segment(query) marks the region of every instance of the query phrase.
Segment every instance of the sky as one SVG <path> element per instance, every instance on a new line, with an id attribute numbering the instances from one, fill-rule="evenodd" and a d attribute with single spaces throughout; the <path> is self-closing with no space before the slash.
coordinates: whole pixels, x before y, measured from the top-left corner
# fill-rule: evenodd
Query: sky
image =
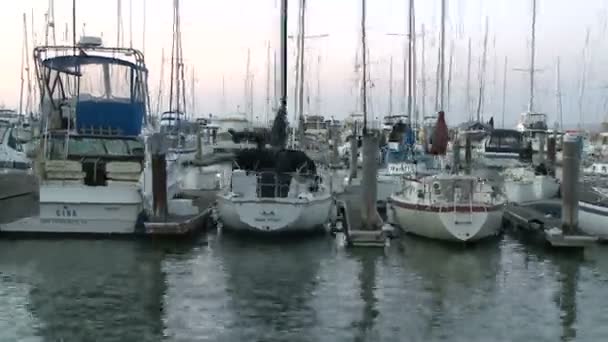
<path id="1" fill-rule="evenodd" d="M 267 45 L 278 50 L 279 26 L 279 0 L 181 0 L 181 12 L 183 51 L 188 77 L 194 69 L 194 100 L 196 113 L 221 115 L 245 106 L 244 86 L 247 52 L 251 50 L 251 72 L 253 76 L 254 115 L 259 118 L 269 115 L 266 106 Z M 479 92 L 479 73 L 486 16 L 489 23 L 489 32 L 483 113 L 486 120 L 492 115 L 500 125 L 503 111 L 502 91 L 504 60 L 508 58 L 505 105 L 505 126 L 512 126 L 528 105 L 528 74 L 514 69 L 528 69 L 532 0 L 446 0 L 448 5 L 446 40 L 446 74 L 453 44 L 453 62 L 449 105 L 445 106 L 448 123 L 460 122 L 470 116 L 466 103 L 467 46 L 469 37 L 472 43 L 471 96 L 476 104 Z M 536 110 L 547 113 L 551 122 L 559 120 L 556 91 L 556 60 L 560 56 L 563 121 L 568 125 L 603 121 L 606 113 L 608 63 L 604 62 L 608 47 L 607 23 L 608 0 L 537 0 L 537 51 Z M 341 118 L 357 110 L 357 76 L 354 71 L 355 57 L 360 42 L 360 0 L 307 0 L 306 35 L 328 34 L 326 38 L 306 40 L 306 67 L 305 79 L 310 96 L 309 113 L 319 109 L 323 115 Z M 369 113 L 376 118 L 389 113 L 389 60 L 393 58 L 393 112 L 403 112 L 403 65 L 404 37 L 392 35 L 406 33 L 407 0 L 372 0 L 367 5 L 367 28 L 371 82 Z M 163 48 L 167 59 L 170 53 L 172 25 L 172 0 L 121 0 L 123 46 L 132 46 L 144 52 L 149 70 L 149 83 L 152 108 L 156 109 Z M 0 104 L 10 108 L 19 108 L 21 53 L 24 43 L 23 12 L 26 16 L 30 49 L 45 42 L 45 15 L 49 7 L 49 0 L 1 0 L 0 21 L 3 33 L 4 53 L 0 55 L 0 67 L 3 77 L 0 87 Z M 118 0 L 76 0 L 77 34 L 103 36 L 105 46 L 116 46 Z M 415 0 L 418 33 L 425 26 L 426 113 L 434 110 L 440 0 Z M 54 0 L 57 43 L 63 42 L 66 27 L 71 38 L 72 0 Z M 288 112 L 293 119 L 295 48 L 292 40 L 290 44 Z M 290 0 L 289 32 L 295 34 L 298 1 Z M 422 94 L 421 51 L 422 36 L 417 37 L 418 53 L 418 94 Z M 589 48 L 584 55 L 586 30 L 590 32 Z M 580 96 L 583 71 L 585 69 L 584 96 Z M 222 97 L 222 78 L 225 91 Z"/>

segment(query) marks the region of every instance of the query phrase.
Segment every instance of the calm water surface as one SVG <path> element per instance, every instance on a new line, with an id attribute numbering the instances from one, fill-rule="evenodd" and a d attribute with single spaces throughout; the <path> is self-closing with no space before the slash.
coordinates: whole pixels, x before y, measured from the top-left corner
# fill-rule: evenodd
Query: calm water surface
<path id="1" fill-rule="evenodd" d="M 471 248 L 451 247 L 405 236 L 385 252 L 370 250 L 351 251 L 339 249 L 329 237 L 310 238 L 298 241 L 283 240 L 263 241 L 228 235 L 208 235 L 193 243 L 165 243 L 137 241 L 45 240 L 0 240 L 0 341 L 444 341 L 607 341 L 608 334 L 608 248 L 596 248 L 584 254 L 549 254 L 543 249 L 524 245 L 508 236 Z"/>

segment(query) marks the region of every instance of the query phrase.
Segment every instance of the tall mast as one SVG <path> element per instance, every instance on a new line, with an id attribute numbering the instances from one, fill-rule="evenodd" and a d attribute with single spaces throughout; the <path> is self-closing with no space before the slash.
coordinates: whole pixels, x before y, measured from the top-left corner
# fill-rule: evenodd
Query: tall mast
<path id="1" fill-rule="evenodd" d="M 506 101 L 506 97 L 507 77 L 507 72 L 508 58 L 509 57 L 505 56 L 504 61 L 503 81 L 502 98 L 502 126 L 504 129 L 505 125 L 505 119 Z"/>
<path id="2" fill-rule="evenodd" d="M 271 106 L 270 90 L 271 74 L 271 52 L 270 41 L 268 41 L 267 44 L 267 59 L 266 64 L 267 62 L 266 69 L 266 98 L 264 118 L 264 124 L 265 126 L 268 122 L 269 117 L 272 109 Z"/>
<path id="3" fill-rule="evenodd" d="M 162 47 L 161 54 L 160 76 L 159 81 L 158 94 L 157 103 L 156 114 L 159 115 L 162 107 L 162 94 L 164 79 L 164 73 L 165 55 L 165 51 Z"/>
<path id="4" fill-rule="evenodd" d="M 223 74 L 222 76 L 222 80 L 221 87 L 222 85 L 221 92 L 221 113 L 224 114 L 226 113 L 226 105 L 225 86 L 225 78 Z"/>
<path id="5" fill-rule="evenodd" d="M 410 14 L 411 18 L 410 22 L 411 26 L 411 34 L 410 38 L 411 44 L 411 59 L 412 71 L 411 75 L 412 101 L 412 109 L 414 116 L 414 123 L 418 126 L 417 94 L 417 64 L 416 52 L 417 54 L 416 45 L 416 28 L 415 13 L 414 0 L 410 0 Z M 410 116 L 410 122 L 412 119 Z"/>
<path id="6" fill-rule="evenodd" d="M 407 57 L 407 107 L 408 123 L 412 123 L 412 96 L 413 86 L 412 81 L 413 77 L 412 73 L 413 71 L 412 66 L 412 57 L 413 53 L 412 46 L 412 40 L 414 40 L 412 23 L 413 15 L 412 11 L 413 7 L 413 0 L 409 0 L 408 13 L 408 21 L 407 40 L 408 44 L 407 51 L 408 56 Z"/>
<path id="7" fill-rule="evenodd" d="M 133 46 L 133 36 L 132 17 L 132 0 L 129 0 L 129 46 L 132 50 Z"/>
<path id="8" fill-rule="evenodd" d="M 560 62 L 560 58 L 558 55 L 557 59 L 556 68 L 556 93 L 557 107 L 560 123 L 560 129 L 564 130 L 563 129 L 563 112 L 562 103 L 561 82 Z"/>
<path id="9" fill-rule="evenodd" d="M 389 116 L 393 115 L 393 58 L 391 55 L 390 59 L 389 74 L 389 97 L 388 110 L 388 114 Z"/>
<path id="10" fill-rule="evenodd" d="M 280 72 L 281 81 L 280 90 L 280 106 L 278 110 L 273 124 L 271 136 L 271 143 L 274 148 L 284 148 L 286 144 L 288 135 L 287 134 L 288 125 L 287 112 L 287 41 L 288 37 L 287 33 L 288 15 L 288 0 L 281 0 L 280 14 L 280 63 L 281 67 Z"/>
<path id="11" fill-rule="evenodd" d="M 531 38 L 530 71 L 529 69 L 530 75 L 530 81 L 529 88 L 530 96 L 528 109 L 529 113 L 534 111 L 534 87 L 535 65 L 535 50 L 536 32 L 535 27 L 536 29 L 536 0 L 532 0 L 532 19 L 531 34 Z"/>
<path id="12" fill-rule="evenodd" d="M 447 91 L 447 108 L 448 112 L 450 110 L 451 102 L 451 96 L 452 74 L 453 70 L 454 52 L 454 42 L 452 39 L 450 46 L 450 54 L 448 63 L 448 70 Z"/>
<path id="13" fill-rule="evenodd" d="M 56 45 L 55 23 L 54 12 L 54 0 L 49 0 L 48 3 L 48 9 L 46 14 L 45 37 L 45 45 L 48 46 L 49 44 L 49 35 L 51 35 L 52 39 L 52 41 L 51 39 L 52 45 Z"/>
<path id="14" fill-rule="evenodd" d="M 582 67 L 583 67 L 581 75 L 581 80 L 579 98 L 578 104 L 579 110 L 579 129 L 583 123 L 584 115 L 584 98 L 586 87 L 587 68 L 588 50 L 589 39 L 590 35 L 590 31 L 589 26 L 587 29 L 585 43 L 582 54 Z"/>
<path id="15" fill-rule="evenodd" d="M 304 48 L 305 34 L 306 31 L 305 26 L 305 22 L 306 0 L 300 0 L 300 24 L 299 49 L 298 47 L 300 60 L 298 65 L 299 69 L 298 99 L 298 127 L 299 131 L 304 130 L 301 126 L 304 116 L 303 117 L 304 101 L 304 58 L 305 52 Z"/>
<path id="16" fill-rule="evenodd" d="M 421 106 L 421 110 L 423 114 L 423 116 L 426 115 L 426 76 L 425 61 L 426 57 L 425 46 L 425 37 L 426 33 L 424 24 L 422 24 L 422 38 L 421 36 L 422 41 L 421 62 L 421 85 L 422 89 L 421 102 L 422 102 Z"/>
<path id="17" fill-rule="evenodd" d="M 117 35 L 116 37 L 117 41 L 116 46 L 118 47 L 122 47 L 122 30 L 123 26 L 122 21 L 122 4 L 121 0 L 117 0 L 117 29 L 116 33 Z"/>
<path id="18" fill-rule="evenodd" d="M 273 79 L 274 77 L 273 84 L 273 102 L 272 111 L 274 111 L 278 110 L 279 99 L 278 92 L 279 87 L 278 84 L 278 76 L 279 78 L 278 70 L 277 55 L 276 50 L 274 50 L 273 57 Z"/>
<path id="19" fill-rule="evenodd" d="M 439 108 L 440 112 L 444 110 L 445 88 L 445 35 L 446 5 L 446 0 L 441 0 L 441 27 L 439 63 L 440 85 Z"/>
<path id="20" fill-rule="evenodd" d="M 479 76 L 479 94 L 477 106 L 477 122 L 481 122 L 481 113 L 484 100 L 484 89 L 486 66 L 487 49 L 488 35 L 488 17 L 486 17 L 486 22 L 484 38 L 484 46 L 482 58 L 480 63 L 481 68 Z"/>
<path id="21" fill-rule="evenodd" d="M 367 62 L 366 54 L 367 56 L 366 31 L 366 1 L 362 0 L 361 3 L 362 8 L 361 23 L 361 31 L 362 53 L 362 98 L 363 120 L 363 135 L 367 135 Z"/>
<path id="22" fill-rule="evenodd" d="M 321 55 L 319 54 L 317 58 L 317 78 L 316 93 L 316 97 L 315 101 L 316 107 L 315 109 L 316 115 L 321 115 L 321 83 L 320 79 L 321 75 Z"/>
<path id="23" fill-rule="evenodd" d="M 472 115 L 473 115 L 472 109 L 471 106 L 471 92 L 470 94 L 471 78 L 471 39 L 469 36 L 468 43 L 468 54 L 467 67 L 466 88 L 466 104 L 465 108 L 469 116 L 469 120 L 472 121 L 473 119 Z"/>
<path id="24" fill-rule="evenodd" d="M 146 5 L 146 1 L 148 0 L 143 0 L 143 20 L 142 39 L 142 52 L 144 55 L 145 57 L 146 43 L 146 11 L 147 13 Z"/>
<path id="25" fill-rule="evenodd" d="M 24 78 L 26 51 L 25 41 L 27 36 L 26 15 L 27 14 L 23 13 L 24 34 L 24 38 L 22 48 L 21 61 L 20 84 L 19 107 L 19 114 L 23 114 L 23 98 L 24 82 Z"/>
<path id="26" fill-rule="evenodd" d="M 245 110 L 248 116 L 250 123 L 254 122 L 253 121 L 253 115 L 251 106 L 250 101 L 250 90 L 251 82 L 250 77 L 251 79 L 250 66 L 250 48 L 248 48 L 247 53 L 246 68 L 246 72 L 244 84 L 244 96 L 243 100 L 245 105 Z"/>
<path id="27" fill-rule="evenodd" d="M 28 37 L 27 22 L 25 13 L 23 14 L 24 34 L 24 44 L 25 74 L 27 78 L 27 93 L 26 100 L 25 113 L 32 113 L 32 93 L 33 89 L 30 70 L 29 53 L 30 49 L 29 48 Z M 24 114 L 22 111 L 20 114 Z M 23 65 L 22 68 L 23 71 Z"/>
<path id="28" fill-rule="evenodd" d="M 195 74 L 195 69 L 193 65 L 191 68 L 191 94 L 190 92 L 191 100 L 191 107 L 190 116 L 193 118 L 196 112 L 196 108 L 195 97 L 196 99 L 195 92 L 195 81 L 196 83 Z"/>

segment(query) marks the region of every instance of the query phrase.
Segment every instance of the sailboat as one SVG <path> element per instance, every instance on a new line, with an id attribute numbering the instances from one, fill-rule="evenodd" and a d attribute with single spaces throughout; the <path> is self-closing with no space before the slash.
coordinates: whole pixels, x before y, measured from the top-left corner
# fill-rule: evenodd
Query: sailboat
<path id="1" fill-rule="evenodd" d="M 259 145 L 257 149 L 243 150 L 238 152 L 234 161 L 228 188 L 217 196 L 217 217 L 222 228 L 235 231 L 267 234 L 286 233 L 302 233 L 322 230 L 328 221 L 333 203 L 333 199 L 329 188 L 325 183 L 315 163 L 303 151 L 284 149 L 288 139 L 287 107 L 287 0 L 281 0 L 281 103 L 273 124 L 272 135 L 273 149 L 267 149 Z"/>
<path id="2" fill-rule="evenodd" d="M 104 47 L 99 37 L 82 37 L 79 43 L 72 46 L 47 46 L 35 48 L 34 53 L 41 95 L 41 118 L 45 127 L 35 162 L 37 175 L 40 180 L 39 215 L 0 225 L 0 232 L 68 233 L 89 234 L 133 234 L 143 227 L 144 208 L 139 182 L 144 162 L 144 145 L 139 136 L 146 118 L 147 104 L 147 71 L 142 53 L 134 49 Z"/>
<path id="3" fill-rule="evenodd" d="M 534 77 L 536 72 L 535 65 L 536 50 L 535 46 L 536 40 L 536 8 L 537 0 L 532 0 L 532 18 L 531 35 L 530 56 L 529 81 L 529 93 L 530 97 L 527 111 L 521 114 L 519 121 L 517 125 L 517 129 L 524 134 L 524 138 L 526 143 L 531 145 L 534 151 L 538 151 L 540 146 L 540 139 L 544 139 L 548 129 L 547 118 L 546 114 L 535 111 L 534 102 Z"/>
<path id="4" fill-rule="evenodd" d="M 501 226 L 503 210 L 506 199 L 488 183 L 477 177 L 469 175 L 459 175 L 457 168 L 450 174 L 445 170 L 438 174 L 415 179 L 405 179 L 402 190 L 390 196 L 389 203 L 389 213 L 393 222 L 406 232 L 428 238 L 449 241 L 458 241 L 463 242 L 474 241 L 498 234 Z M 441 27 L 439 65 L 439 110 L 436 123 L 430 138 L 432 143 L 427 149 L 432 155 L 443 156 L 447 153 L 448 137 L 448 131 L 444 113 L 442 109 L 444 105 L 444 82 L 445 20 L 445 0 L 441 0 Z"/>

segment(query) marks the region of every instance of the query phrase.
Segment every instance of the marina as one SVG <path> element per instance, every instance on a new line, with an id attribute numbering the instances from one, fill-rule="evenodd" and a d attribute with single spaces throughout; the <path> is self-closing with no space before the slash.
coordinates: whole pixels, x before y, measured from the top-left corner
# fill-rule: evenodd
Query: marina
<path id="1" fill-rule="evenodd" d="M 89 5 L 41 0 L 45 5 L 22 11 L 21 61 L 11 61 L 19 77 L 18 98 L 0 88 L 0 283 L 0 341 L 529 341 L 600 341 L 608 338 L 602 292 L 608 279 L 608 98 L 600 94 L 607 69 L 594 57 L 608 50 L 608 9 L 589 4 L 586 34 L 581 42 L 570 39 L 568 47 L 547 48 L 557 41 L 549 26 L 564 10 L 543 0 L 519 0 L 521 7 L 502 9 L 449 0 L 395 0 L 393 6 L 362 0 L 334 8 L 311 0 L 279 0 L 274 5 L 226 0 L 243 8 L 242 15 L 219 3 L 212 18 L 207 5 L 178 0 L 152 4 L 136 0 L 116 1 L 113 15 L 93 13 Z M 327 25 L 318 13 L 339 9 L 357 24 L 348 29 Z M 507 17 L 517 17 L 518 30 L 503 27 Z M 575 64 L 571 47 L 581 43 L 582 55 Z M 72 21 L 56 26 L 55 7 L 60 8 L 60 20 Z M 35 19 L 43 11 L 44 31 Z M 550 78 L 556 92 L 547 95 Z"/>

